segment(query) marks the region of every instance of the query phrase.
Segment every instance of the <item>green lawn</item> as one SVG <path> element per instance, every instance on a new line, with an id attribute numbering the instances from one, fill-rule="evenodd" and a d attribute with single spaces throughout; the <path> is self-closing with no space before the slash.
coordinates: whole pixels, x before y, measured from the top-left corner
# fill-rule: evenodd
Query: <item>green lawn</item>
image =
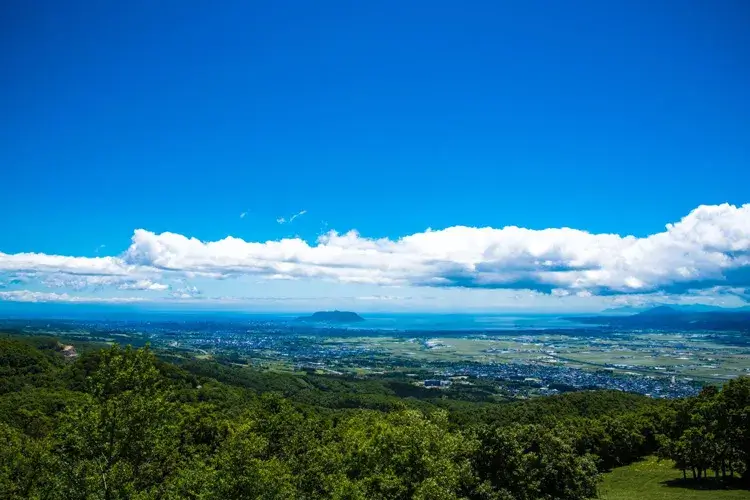
<path id="1" fill-rule="evenodd" d="M 682 486 L 671 486 L 667 483 L 675 480 L 678 484 L 682 476 L 681 471 L 672 468 L 672 463 L 668 461 L 659 462 L 654 458 L 650 458 L 644 461 L 618 468 L 604 475 L 604 479 L 600 487 L 600 498 L 604 500 L 704 500 L 750 500 L 750 491 L 735 489 L 718 489 L 717 484 L 710 480 L 701 485 L 704 489 Z"/>

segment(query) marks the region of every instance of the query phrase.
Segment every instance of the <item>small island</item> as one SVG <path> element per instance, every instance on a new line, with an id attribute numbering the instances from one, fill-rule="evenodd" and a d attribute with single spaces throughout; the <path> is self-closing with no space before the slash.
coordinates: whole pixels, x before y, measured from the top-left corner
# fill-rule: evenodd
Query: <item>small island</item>
<path id="1" fill-rule="evenodd" d="M 295 319 L 298 321 L 304 322 L 327 323 L 352 323 L 366 321 L 355 312 L 333 310 L 335 311 L 319 311 L 314 313 L 310 316 L 305 316 Z"/>

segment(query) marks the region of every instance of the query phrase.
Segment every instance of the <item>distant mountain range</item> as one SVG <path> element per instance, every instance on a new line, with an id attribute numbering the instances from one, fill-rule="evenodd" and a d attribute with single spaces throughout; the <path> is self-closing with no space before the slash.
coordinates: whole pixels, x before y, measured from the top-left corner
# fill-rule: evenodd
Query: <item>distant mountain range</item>
<path id="1" fill-rule="evenodd" d="M 734 309 L 705 306 L 671 306 L 661 305 L 629 315 L 604 315 L 588 317 L 578 317 L 573 320 L 582 323 L 624 328 L 643 329 L 716 330 L 750 331 L 750 308 L 746 307 Z"/>
<path id="2" fill-rule="evenodd" d="M 701 304 L 687 304 L 683 305 L 662 305 L 626 306 L 606 309 L 601 313 L 606 314 L 630 314 L 630 315 L 666 307 L 674 311 L 683 312 L 737 312 L 750 311 L 750 306 L 746 306 L 737 308 L 730 308 Z"/>
<path id="3" fill-rule="evenodd" d="M 361 322 L 366 320 L 354 312 L 346 311 L 335 311 L 319 311 L 314 313 L 310 316 L 298 317 L 296 321 L 304 322 L 323 323 L 336 323 L 340 324 Z"/>

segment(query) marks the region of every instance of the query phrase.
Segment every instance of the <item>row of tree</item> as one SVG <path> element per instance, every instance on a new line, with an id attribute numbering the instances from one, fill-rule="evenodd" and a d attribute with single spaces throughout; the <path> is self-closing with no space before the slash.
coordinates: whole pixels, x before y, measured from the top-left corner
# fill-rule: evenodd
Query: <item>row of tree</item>
<path id="1" fill-rule="evenodd" d="M 747 477 L 750 455 L 750 384 L 746 378 L 732 380 L 725 384 L 721 391 L 711 386 L 704 388 L 698 397 L 679 401 L 676 406 L 675 416 L 664 434 L 660 436 L 660 455 L 675 461 L 676 467 L 682 470 L 683 476 L 687 478 L 687 471 L 691 472 L 693 478 L 702 479 L 712 470 L 716 477 L 733 477 L 736 473 Z"/>

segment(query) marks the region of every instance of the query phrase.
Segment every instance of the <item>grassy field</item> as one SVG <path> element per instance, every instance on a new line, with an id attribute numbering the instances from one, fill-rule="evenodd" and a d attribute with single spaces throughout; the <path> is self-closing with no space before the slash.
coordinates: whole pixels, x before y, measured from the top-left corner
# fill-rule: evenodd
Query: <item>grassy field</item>
<path id="1" fill-rule="evenodd" d="M 644 461 L 616 469 L 606 474 L 600 488 L 600 498 L 604 500 L 739 500 L 750 500 L 750 490 L 734 489 L 725 489 L 711 480 L 706 480 L 701 484 L 697 484 L 690 481 L 684 484 L 681 480 L 682 475 L 680 471 L 672 468 L 672 463 L 667 461 L 658 462 L 655 458 L 650 458 Z"/>

